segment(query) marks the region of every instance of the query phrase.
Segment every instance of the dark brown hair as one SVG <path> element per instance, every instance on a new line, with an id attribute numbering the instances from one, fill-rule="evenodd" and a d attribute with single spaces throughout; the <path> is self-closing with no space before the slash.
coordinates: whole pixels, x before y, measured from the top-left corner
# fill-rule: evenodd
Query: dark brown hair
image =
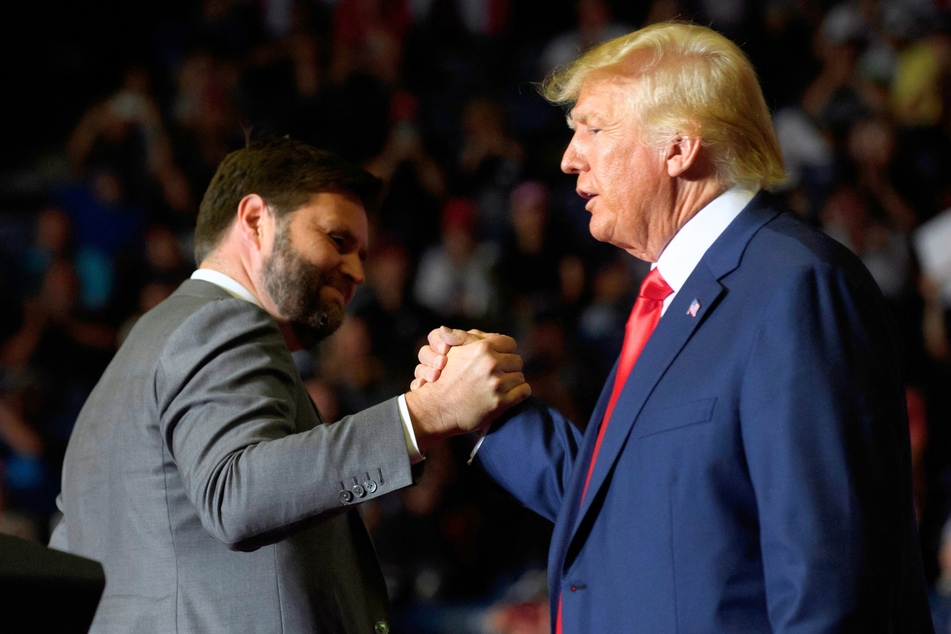
<path id="1" fill-rule="evenodd" d="M 335 154 L 286 137 L 255 140 L 244 148 L 229 153 L 220 164 L 206 191 L 199 208 L 194 238 L 194 256 L 199 265 L 217 245 L 235 218 L 240 200 L 250 194 L 257 194 L 263 198 L 278 219 L 306 204 L 314 194 L 327 192 L 355 195 L 367 209 L 374 206 L 382 184 L 378 178 Z"/>

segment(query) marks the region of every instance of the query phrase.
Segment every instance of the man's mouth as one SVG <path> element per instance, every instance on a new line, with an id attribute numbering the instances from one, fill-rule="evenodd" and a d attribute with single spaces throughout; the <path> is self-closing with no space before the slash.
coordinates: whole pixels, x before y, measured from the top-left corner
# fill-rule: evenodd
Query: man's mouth
<path id="1" fill-rule="evenodd" d="M 331 284 L 327 286 L 334 290 L 341 296 L 344 306 L 349 305 L 350 301 L 352 300 L 355 293 L 355 288 L 351 285 L 344 286 Z"/>
<path id="2" fill-rule="evenodd" d="M 587 200 L 594 198 L 597 194 L 584 190 L 580 188 L 577 188 L 576 191 L 579 196 Z"/>
<path id="3" fill-rule="evenodd" d="M 593 200 L 599 195 L 579 188 L 575 190 L 578 194 L 578 195 L 587 201 L 584 208 L 590 212 L 592 208 Z"/>

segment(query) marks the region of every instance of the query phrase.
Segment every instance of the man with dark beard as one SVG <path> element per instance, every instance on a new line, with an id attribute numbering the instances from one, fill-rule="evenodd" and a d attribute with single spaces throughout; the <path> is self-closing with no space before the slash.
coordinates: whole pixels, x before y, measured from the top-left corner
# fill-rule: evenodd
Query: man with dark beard
<path id="1" fill-rule="evenodd" d="M 335 156 L 290 139 L 256 142 L 225 157 L 201 202 L 195 235 L 197 270 L 172 296 L 141 318 L 113 360 L 79 415 L 66 455 L 59 506 L 63 514 L 50 545 L 102 562 L 108 581 L 93 624 L 94 632 L 389 632 L 386 587 L 355 504 L 415 483 L 426 448 L 446 436 L 478 430 L 529 394 L 513 339 L 499 335 L 454 351 L 439 381 L 330 424 L 321 420 L 298 375 L 290 353 L 296 344 L 321 338 L 338 328 L 357 286 L 363 282 L 368 229 L 365 207 L 378 192 L 379 180 Z"/>

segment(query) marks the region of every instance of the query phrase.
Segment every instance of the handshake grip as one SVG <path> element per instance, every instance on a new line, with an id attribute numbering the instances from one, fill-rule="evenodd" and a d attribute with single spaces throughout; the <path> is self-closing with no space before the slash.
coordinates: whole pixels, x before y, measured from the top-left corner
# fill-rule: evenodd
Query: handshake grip
<path id="1" fill-rule="evenodd" d="M 482 430 L 506 411 L 525 400 L 532 392 L 522 372 L 523 360 L 517 353 L 515 340 L 505 335 L 486 333 L 477 330 L 463 331 L 443 327 L 430 332 L 427 345 L 421 348 L 414 379 L 406 399 L 420 451 L 438 441 L 452 436 Z"/>

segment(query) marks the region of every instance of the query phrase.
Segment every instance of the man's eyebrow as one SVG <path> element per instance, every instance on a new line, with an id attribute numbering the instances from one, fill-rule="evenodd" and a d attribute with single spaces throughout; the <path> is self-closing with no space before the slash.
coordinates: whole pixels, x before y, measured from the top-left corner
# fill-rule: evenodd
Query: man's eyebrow
<path id="1" fill-rule="evenodd" d="M 586 117 L 584 113 L 576 113 L 575 109 L 573 108 L 566 113 L 566 119 L 568 127 L 573 130 L 575 129 L 575 123 L 584 123 Z"/>
<path id="2" fill-rule="evenodd" d="M 572 109 L 566 116 L 568 122 L 569 128 L 574 129 L 576 124 L 589 125 L 597 125 L 597 123 L 601 118 L 595 113 L 588 111 Z"/>

